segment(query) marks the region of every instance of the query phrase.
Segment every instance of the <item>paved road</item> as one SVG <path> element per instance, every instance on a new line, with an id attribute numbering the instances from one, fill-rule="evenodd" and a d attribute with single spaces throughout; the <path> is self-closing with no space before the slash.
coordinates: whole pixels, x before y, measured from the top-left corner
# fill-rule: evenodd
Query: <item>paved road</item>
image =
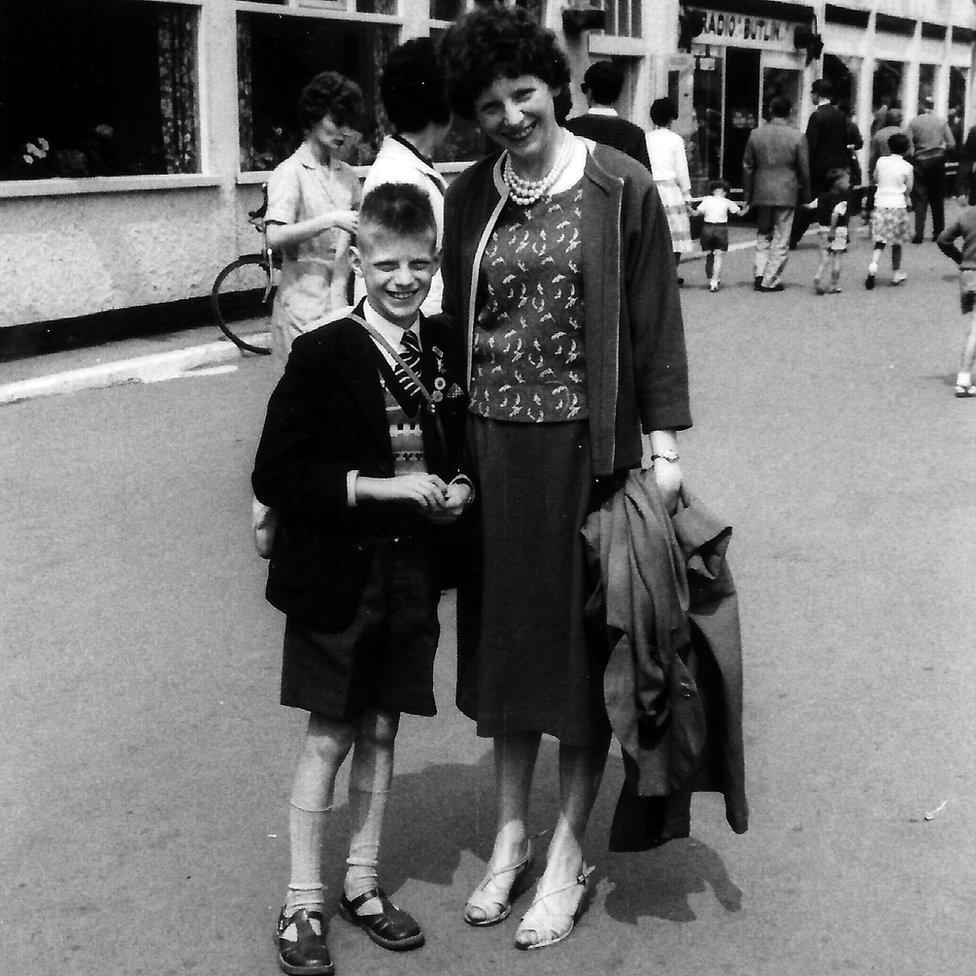
<path id="1" fill-rule="evenodd" d="M 863 243 L 845 265 L 844 295 L 816 298 L 808 287 L 815 253 L 808 246 L 793 257 L 788 278 L 804 282 L 779 295 L 755 295 L 745 283 L 708 294 L 700 264 L 688 267 L 685 294 L 696 428 L 681 440 L 690 486 L 736 525 L 731 556 L 741 592 L 746 653 L 748 778 L 753 827 L 743 838 L 727 830 L 716 797 L 696 798 L 692 838 L 644 855 L 605 854 L 606 827 L 623 774 L 612 760 L 588 848 L 597 868 L 591 905 L 572 940 L 542 953 L 520 954 L 510 946 L 515 919 L 485 932 L 460 924 L 460 905 L 480 876 L 490 841 L 490 763 L 487 747 L 452 707 L 453 655 L 449 601 L 438 678 L 439 717 L 404 722 L 386 854 L 386 885 L 427 924 L 428 946 L 407 956 L 384 953 L 339 919 L 330 938 L 340 974 L 667 974 L 671 976 L 818 976 L 835 973 L 961 976 L 972 972 L 974 936 L 976 667 L 971 640 L 976 570 L 976 404 L 950 396 L 958 341 L 951 268 L 930 245 L 909 252 L 909 285 L 863 292 Z M 287 868 L 285 804 L 302 718 L 275 704 L 281 619 L 261 601 L 263 565 L 249 549 L 247 473 L 268 388 L 267 362 L 248 360 L 237 371 L 30 402 L 0 408 L 0 640 L 5 668 L 0 690 L 0 972 L 26 976 L 273 975 L 270 931 Z M 555 788 L 552 743 L 542 751 L 534 817 L 541 828 L 553 819 Z M 341 863 L 346 815 L 339 809 L 328 864 Z M 729 257 L 726 280 L 749 281 L 748 253 Z"/>

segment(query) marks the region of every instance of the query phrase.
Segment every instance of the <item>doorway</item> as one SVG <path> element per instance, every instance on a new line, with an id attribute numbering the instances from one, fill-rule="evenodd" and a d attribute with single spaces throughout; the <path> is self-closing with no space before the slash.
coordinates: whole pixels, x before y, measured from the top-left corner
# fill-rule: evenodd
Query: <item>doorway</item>
<path id="1" fill-rule="evenodd" d="M 749 135 L 758 125 L 758 113 L 760 101 L 760 69 L 761 51 L 751 49 L 726 47 L 725 108 L 722 175 L 734 187 L 742 187 L 742 162 L 745 148 Z"/>

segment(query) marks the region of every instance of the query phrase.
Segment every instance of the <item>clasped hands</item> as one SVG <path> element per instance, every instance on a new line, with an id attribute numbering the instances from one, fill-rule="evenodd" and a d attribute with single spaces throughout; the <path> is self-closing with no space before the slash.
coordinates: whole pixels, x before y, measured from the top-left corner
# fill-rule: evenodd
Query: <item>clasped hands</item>
<path id="1" fill-rule="evenodd" d="M 374 501 L 395 501 L 404 502 L 420 509 L 430 521 L 436 524 L 451 524 L 459 518 L 472 499 L 472 488 L 466 481 L 453 481 L 446 484 L 437 474 L 419 472 L 386 478 L 358 478 L 356 484 L 357 497 Z"/>

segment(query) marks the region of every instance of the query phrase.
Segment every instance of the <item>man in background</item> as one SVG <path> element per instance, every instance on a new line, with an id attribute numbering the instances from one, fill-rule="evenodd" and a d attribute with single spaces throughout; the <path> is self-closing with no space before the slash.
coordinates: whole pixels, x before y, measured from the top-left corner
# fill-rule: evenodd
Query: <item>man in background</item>
<path id="1" fill-rule="evenodd" d="M 922 104 L 922 112 L 909 123 L 908 134 L 911 141 L 912 162 L 916 171 L 912 193 L 912 202 L 915 213 L 915 233 L 912 243 L 919 244 L 923 242 L 928 206 L 932 209 L 933 240 L 944 230 L 945 169 L 947 152 L 955 148 L 956 141 L 945 118 L 935 114 L 932 97 L 926 97 Z"/>
<path id="2" fill-rule="evenodd" d="M 565 127 L 575 134 L 622 151 L 644 165 L 650 171 L 650 166 L 644 130 L 636 124 L 620 117 L 613 106 L 620 97 L 624 81 L 624 70 L 610 60 L 601 60 L 590 65 L 583 77 L 582 90 L 587 99 L 588 109 L 587 114 L 565 121 Z"/>
<path id="3" fill-rule="evenodd" d="M 850 171 L 850 160 L 848 148 L 848 117 L 833 104 L 833 92 L 830 83 L 820 78 L 812 83 L 811 95 L 816 108 L 809 118 L 806 131 L 812 197 L 818 197 L 834 180 L 836 170 Z M 796 211 L 788 248 L 794 249 L 814 218 L 814 211 L 801 206 Z"/>
<path id="4" fill-rule="evenodd" d="M 750 133 L 743 157 L 743 186 L 746 204 L 756 212 L 757 230 L 754 270 L 754 289 L 766 292 L 784 290 L 781 278 L 788 256 L 788 239 L 797 201 L 807 202 L 810 195 L 807 145 L 803 133 L 788 122 L 792 106 L 790 100 L 784 96 L 776 96 L 769 104 L 770 121 Z"/>

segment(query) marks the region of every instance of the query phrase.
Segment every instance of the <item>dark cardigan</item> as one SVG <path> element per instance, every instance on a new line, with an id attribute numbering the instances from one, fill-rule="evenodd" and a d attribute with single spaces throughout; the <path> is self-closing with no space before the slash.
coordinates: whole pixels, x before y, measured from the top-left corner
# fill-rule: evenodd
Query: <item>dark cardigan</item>
<path id="1" fill-rule="evenodd" d="M 641 457 L 640 431 L 690 428 L 685 342 L 670 234 L 654 183 L 647 170 L 619 151 L 592 144 L 585 166 L 583 208 L 584 333 L 586 344 L 590 438 L 594 477 L 601 477 L 639 465 Z M 501 156 L 495 155 L 480 161 L 457 177 L 448 191 L 445 204 L 444 285 L 443 309 L 458 325 L 459 352 L 465 355 L 469 379 L 481 257 L 509 192 L 501 176 Z"/>

